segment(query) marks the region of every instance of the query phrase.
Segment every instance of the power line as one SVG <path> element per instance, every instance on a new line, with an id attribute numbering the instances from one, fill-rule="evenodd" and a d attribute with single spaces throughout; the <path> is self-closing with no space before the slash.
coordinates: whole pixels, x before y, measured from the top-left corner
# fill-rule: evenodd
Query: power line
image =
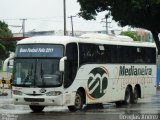
<path id="1" fill-rule="evenodd" d="M 58 17 L 62 17 L 61 18 L 64 16 L 57 16 L 53 17 L 49 18 L 50 17 L 46 18 L 27 18 L 26 17 L 27 21 L 31 20 L 29 21 L 34 20 L 47 22 L 63 22 L 63 20 L 62 19 L 58 19 Z M 90 22 L 83 20 L 76 20 L 76 23 L 89 24 L 95 24 L 99 22 L 97 21 L 88 21 Z M 7 20 L 11 21 L 9 20 L 19 21 L 20 19 L 24 19 L 22 18 L 15 18 L 11 19 L 5 18 L 2 19 L 1 17 L 0 20 L 4 20 L 9 21 Z"/>
<path id="2" fill-rule="evenodd" d="M 7 25 L 11 27 L 17 27 L 15 28 L 21 27 L 23 26 L 17 25 Z"/>
<path id="3" fill-rule="evenodd" d="M 55 16 L 51 17 L 26 17 L 26 19 L 34 19 L 32 20 L 36 19 L 34 20 L 39 19 L 52 19 L 59 18 L 63 18 L 63 16 Z M 0 18 L 0 20 L 18 20 L 22 18 L 20 18 Z"/>

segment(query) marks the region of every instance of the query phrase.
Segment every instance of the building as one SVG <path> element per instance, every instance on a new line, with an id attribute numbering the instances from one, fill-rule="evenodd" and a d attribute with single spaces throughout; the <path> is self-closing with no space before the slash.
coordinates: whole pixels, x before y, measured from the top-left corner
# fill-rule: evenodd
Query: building
<path id="1" fill-rule="evenodd" d="M 38 36 L 46 36 L 51 35 L 55 35 L 55 31 L 33 31 L 35 30 L 27 32 L 24 34 L 26 38 L 27 37 Z M 21 33 L 13 33 L 14 37 L 21 37 L 24 35 Z"/>

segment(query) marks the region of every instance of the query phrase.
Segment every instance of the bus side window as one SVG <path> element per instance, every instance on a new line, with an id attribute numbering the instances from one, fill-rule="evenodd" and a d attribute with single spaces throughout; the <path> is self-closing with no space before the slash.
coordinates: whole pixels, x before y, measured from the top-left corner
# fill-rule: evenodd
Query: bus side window
<path id="1" fill-rule="evenodd" d="M 136 54 L 135 59 L 136 57 L 135 62 L 136 63 L 144 63 L 142 51 L 142 48 L 138 47 L 137 46 L 135 53 L 136 51 Z"/>
<path id="2" fill-rule="evenodd" d="M 144 48 L 145 61 L 146 63 L 155 64 L 156 62 L 156 49 L 154 48 Z"/>
<path id="3" fill-rule="evenodd" d="M 66 49 L 66 53 L 67 59 L 65 63 L 65 67 L 64 78 L 64 87 L 67 88 L 72 84 L 75 78 L 77 72 L 78 64 L 78 55 L 77 44 L 75 43 L 69 43 L 68 45 L 67 43 Z"/>

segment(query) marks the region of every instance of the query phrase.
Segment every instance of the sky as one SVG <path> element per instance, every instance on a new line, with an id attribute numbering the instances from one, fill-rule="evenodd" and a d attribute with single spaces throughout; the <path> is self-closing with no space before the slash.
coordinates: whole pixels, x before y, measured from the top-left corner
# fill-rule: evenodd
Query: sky
<path id="1" fill-rule="evenodd" d="M 22 20 L 20 19 L 26 19 L 25 24 L 25 31 L 37 31 L 58 30 L 63 30 L 63 0 L 0 0 L 0 19 L 1 21 L 5 21 L 9 26 L 13 33 L 23 32 L 21 30 Z M 101 13 L 96 17 L 96 21 L 92 20 L 93 21 L 87 21 L 77 16 L 73 18 L 73 24 L 74 30 L 88 31 L 105 30 L 105 24 L 102 20 L 107 12 L 107 11 Z M 72 15 L 73 16 L 77 15 L 80 9 L 80 6 L 78 2 L 77 4 L 77 0 L 66 0 L 66 8 L 67 30 L 71 30 L 71 21 L 68 17 Z M 111 29 L 121 30 L 123 28 L 118 27 L 116 22 L 113 21 L 115 20 L 109 19 L 110 23 L 109 31 Z"/>

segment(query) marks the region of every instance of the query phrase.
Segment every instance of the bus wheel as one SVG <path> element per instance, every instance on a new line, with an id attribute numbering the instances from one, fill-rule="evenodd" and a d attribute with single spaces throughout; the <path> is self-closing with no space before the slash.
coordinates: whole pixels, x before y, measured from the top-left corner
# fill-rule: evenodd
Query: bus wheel
<path id="1" fill-rule="evenodd" d="M 123 104 L 122 101 L 118 101 L 116 102 L 115 103 L 117 107 L 118 107 L 122 105 Z"/>
<path id="2" fill-rule="evenodd" d="M 34 112 L 39 113 L 37 112 L 42 112 L 45 106 L 41 106 L 29 105 L 30 109 Z"/>
<path id="3" fill-rule="evenodd" d="M 83 104 L 83 97 L 80 91 L 77 91 L 75 99 L 75 105 L 73 106 L 68 106 L 69 111 L 74 112 L 78 110 L 82 110 Z"/>
<path id="4" fill-rule="evenodd" d="M 127 87 L 125 92 L 125 96 L 124 103 L 125 104 L 127 105 L 131 103 L 131 94 L 132 94 L 129 88 L 130 87 Z"/>
<path id="5" fill-rule="evenodd" d="M 138 101 L 138 92 L 137 88 L 134 89 L 133 98 L 131 102 L 134 104 L 136 104 Z"/>

